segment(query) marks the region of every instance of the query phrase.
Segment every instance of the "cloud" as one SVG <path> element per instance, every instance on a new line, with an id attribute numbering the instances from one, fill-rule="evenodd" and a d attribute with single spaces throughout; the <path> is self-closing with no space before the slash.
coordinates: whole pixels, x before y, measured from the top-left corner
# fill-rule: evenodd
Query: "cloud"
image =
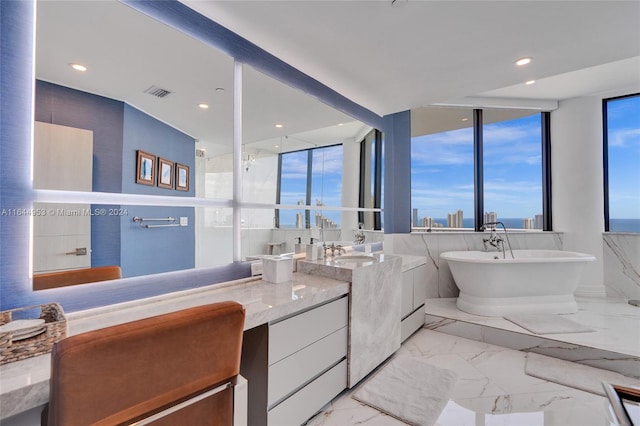
<path id="1" fill-rule="evenodd" d="M 609 133 L 607 142 L 609 147 L 633 147 L 640 148 L 640 128 L 633 129 L 629 128 L 625 129 L 618 129 L 614 131 Z"/>
<path id="2" fill-rule="evenodd" d="M 462 129 L 413 138 L 411 150 L 412 162 L 418 166 L 433 165 L 452 165 L 473 164 L 473 133 L 471 128 Z"/>

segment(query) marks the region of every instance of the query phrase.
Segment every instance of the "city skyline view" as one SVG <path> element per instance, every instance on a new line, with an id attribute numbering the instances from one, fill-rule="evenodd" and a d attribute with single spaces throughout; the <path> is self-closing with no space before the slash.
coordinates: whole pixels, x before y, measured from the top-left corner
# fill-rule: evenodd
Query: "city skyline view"
<path id="1" fill-rule="evenodd" d="M 541 157 L 541 118 L 539 113 L 507 121 L 483 125 L 484 167 L 484 212 L 496 212 L 499 219 L 518 219 L 520 223 L 510 223 L 511 227 L 522 228 L 522 218 L 533 218 L 542 212 Z M 447 215 L 462 210 L 464 214 L 464 227 L 473 227 L 474 215 L 474 189 L 473 130 L 470 123 L 464 128 L 412 138 L 412 208 L 418 208 L 418 218 L 429 216 L 446 227 Z"/>

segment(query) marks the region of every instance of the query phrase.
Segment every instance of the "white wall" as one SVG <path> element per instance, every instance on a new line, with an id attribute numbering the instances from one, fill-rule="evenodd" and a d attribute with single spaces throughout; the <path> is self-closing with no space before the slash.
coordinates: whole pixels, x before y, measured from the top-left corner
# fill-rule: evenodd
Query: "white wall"
<path id="1" fill-rule="evenodd" d="M 360 150 L 360 143 L 355 140 L 344 140 L 343 145 L 342 187 L 342 207 L 358 207 L 359 193 L 359 172 Z M 341 227 L 344 231 L 346 240 L 354 240 L 355 232 L 358 228 L 358 217 L 357 212 L 342 212 L 341 217 Z M 352 231 L 354 235 L 347 235 Z"/>
<path id="2" fill-rule="evenodd" d="M 602 97 L 581 97 L 560 102 L 558 109 L 551 114 L 552 202 L 553 230 L 564 234 L 564 250 L 587 253 L 595 256 L 597 260 L 587 265 L 575 295 L 590 296 L 605 296 L 603 264 L 603 244 L 602 235 L 604 231 L 603 168 L 603 150 Z"/>

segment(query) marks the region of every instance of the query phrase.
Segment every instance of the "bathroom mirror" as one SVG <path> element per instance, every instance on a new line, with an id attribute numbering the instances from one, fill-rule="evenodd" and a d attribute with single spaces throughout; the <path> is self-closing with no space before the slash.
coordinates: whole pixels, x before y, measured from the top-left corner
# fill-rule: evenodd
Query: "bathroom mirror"
<path id="1" fill-rule="evenodd" d="M 85 2 L 42 1 L 37 4 L 35 125 L 38 140 L 34 149 L 34 188 L 214 199 L 219 207 L 149 206 L 121 205 L 36 203 L 35 208 L 53 212 L 46 220 L 34 219 L 34 273 L 92 266 L 113 265 L 122 267 L 122 277 L 145 275 L 173 270 L 225 265 L 233 262 L 233 161 L 233 58 L 156 21 L 117 1 Z M 243 202 L 275 205 L 279 155 L 315 146 L 338 145 L 344 141 L 355 144 L 366 126 L 306 95 L 244 65 L 243 152 Z M 281 239 L 272 235 L 276 222 L 274 208 L 243 208 L 243 257 L 268 253 L 268 243 Z M 341 202 L 326 190 L 313 197 L 338 208 Z M 325 154 L 324 167 L 314 167 L 314 180 L 329 167 L 342 169 Z M 140 237 L 145 250 L 133 251 L 125 246 L 133 234 Z M 151 261 L 154 243 L 165 248 L 157 252 L 171 261 Z M 53 250 L 61 263 L 40 258 Z M 72 141 L 72 146 L 52 145 L 52 140 Z M 185 240 L 194 250 L 178 252 Z M 79 72 L 70 66 L 77 63 L 88 68 Z M 279 120 L 290 125 L 286 128 L 275 128 Z M 53 180 L 60 170 L 72 171 Z M 62 235 L 50 235 L 53 229 L 62 231 Z M 332 182 L 332 190 L 343 185 Z M 294 242 L 289 234 L 283 239 Z"/>
<path id="2" fill-rule="evenodd" d="M 353 230 L 357 222 L 357 212 L 321 209 L 316 207 L 339 208 L 343 206 L 343 191 L 353 195 L 351 200 L 357 202 L 359 179 L 343 180 L 343 161 L 358 169 L 359 146 L 370 127 L 328 106 L 302 91 L 292 88 L 256 70 L 250 66 L 244 65 L 243 70 L 243 158 L 242 182 L 243 201 L 253 205 L 257 203 L 269 205 L 279 204 L 283 209 L 242 209 L 243 242 L 242 247 L 243 259 L 263 253 L 292 252 L 298 237 L 304 244 L 314 240 L 339 240 L 344 217 L 346 222 L 345 239 L 353 240 Z M 336 235 L 332 238 L 323 233 L 330 230 Z"/>
<path id="3" fill-rule="evenodd" d="M 35 123 L 34 128 L 34 188 L 73 191 L 232 199 L 225 182 L 207 183 L 202 160 L 206 151 L 210 157 L 231 151 L 233 142 L 233 59 L 217 50 L 158 22 L 118 1 L 84 2 L 42 1 L 37 3 Z M 35 275 L 53 271 L 109 265 L 121 267 L 123 278 L 203 266 L 217 266 L 232 263 L 232 244 L 229 214 L 223 209 L 165 206 L 35 203 L 34 208 L 47 214 L 34 218 L 33 270 Z M 206 247 L 207 238 L 216 238 L 215 250 Z M 74 69 L 73 64 L 86 66 L 85 72 Z"/>

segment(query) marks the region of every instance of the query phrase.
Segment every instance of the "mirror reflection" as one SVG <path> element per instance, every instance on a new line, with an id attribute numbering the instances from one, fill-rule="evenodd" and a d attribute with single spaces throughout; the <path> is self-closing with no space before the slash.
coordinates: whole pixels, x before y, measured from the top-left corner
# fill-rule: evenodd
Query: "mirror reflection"
<path id="1" fill-rule="evenodd" d="M 116 267 L 123 278 L 175 270 L 226 265 L 233 261 L 233 148 L 233 59 L 215 49 L 163 25 L 117 1 L 85 2 L 39 1 L 37 9 L 34 168 L 34 188 L 212 199 L 217 207 L 127 206 L 36 203 L 35 207 L 51 214 L 34 219 L 34 274 L 110 266 Z M 340 206 L 357 207 L 360 183 L 358 173 L 360 143 L 371 129 L 309 96 L 244 65 L 243 86 L 243 138 L 242 203 L 265 204 L 265 208 L 242 208 L 242 260 L 269 253 L 293 251 L 296 239 L 353 240 L 353 232 L 358 229 L 358 213 L 340 211 Z M 284 205 L 308 205 L 315 209 L 289 208 Z M 85 71 L 79 71 L 71 65 L 82 65 Z"/>

